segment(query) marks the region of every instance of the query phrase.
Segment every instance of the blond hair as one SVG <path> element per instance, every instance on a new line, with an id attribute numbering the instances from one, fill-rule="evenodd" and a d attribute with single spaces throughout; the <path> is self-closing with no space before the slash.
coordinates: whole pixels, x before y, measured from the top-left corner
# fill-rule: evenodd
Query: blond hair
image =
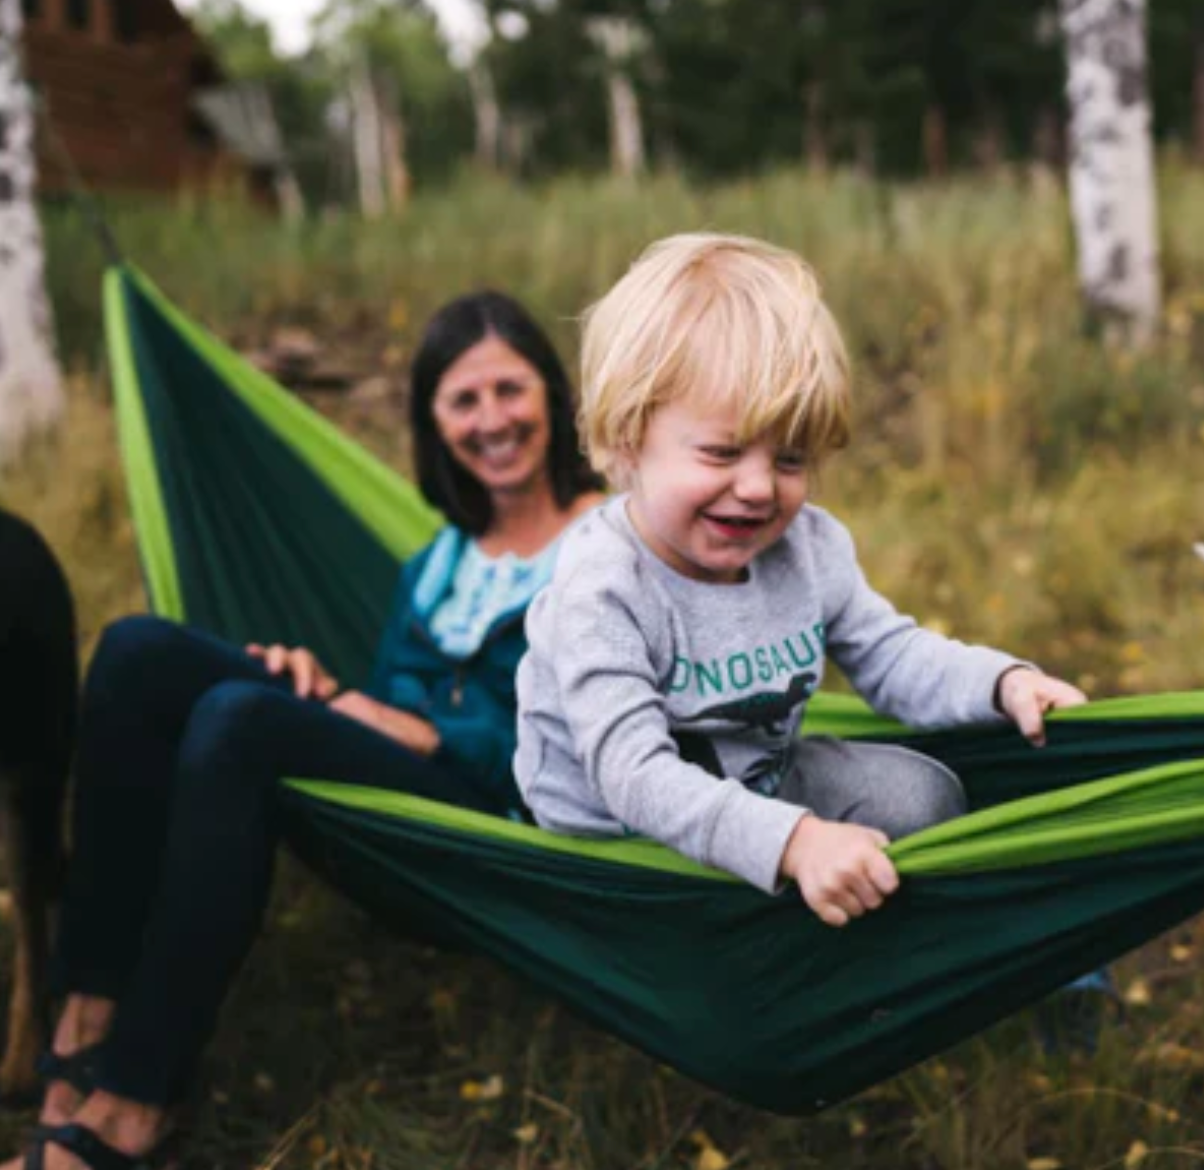
<path id="1" fill-rule="evenodd" d="M 724 404 L 736 401 L 740 443 L 769 432 L 804 450 L 810 463 L 848 442 L 849 368 L 839 329 L 823 301 L 813 272 L 796 254 L 752 238 L 699 232 L 670 237 L 651 245 L 606 295 L 586 311 L 583 341 L 580 431 L 594 468 L 613 480 L 622 478 L 625 456 L 639 451 L 650 415 L 660 406 L 686 395 Z"/>

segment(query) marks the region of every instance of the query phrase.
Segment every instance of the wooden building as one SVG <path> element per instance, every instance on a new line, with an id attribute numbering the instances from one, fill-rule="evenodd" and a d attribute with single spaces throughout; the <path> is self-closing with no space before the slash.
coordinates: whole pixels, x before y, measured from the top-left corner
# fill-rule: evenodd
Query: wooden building
<path id="1" fill-rule="evenodd" d="M 27 77 L 41 99 L 43 125 L 48 121 L 88 186 L 97 191 L 139 190 L 166 193 L 188 188 L 242 185 L 258 198 L 270 190 L 271 176 L 239 154 L 203 114 L 197 99 L 223 82 L 215 57 L 170 0 L 22 0 L 25 24 L 24 60 Z M 69 182 L 48 134 L 39 134 L 40 192 L 47 196 L 63 192 Z"/>

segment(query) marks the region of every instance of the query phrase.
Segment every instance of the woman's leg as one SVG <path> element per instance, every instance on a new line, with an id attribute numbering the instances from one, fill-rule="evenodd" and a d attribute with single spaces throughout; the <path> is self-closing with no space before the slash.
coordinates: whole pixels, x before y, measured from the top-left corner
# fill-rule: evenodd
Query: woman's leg
<path id="1" fill-rule="evenodd" d="M 791 766 L 777 797 L 810 808 L 823 819 L 854 823 L 880 829 L 893 840 L 966 813 L 965 793 L 955 774 L 942 763 L 898 745 L 856 743 L 823 736 L 803 737 L 795 746 Z"/>
<path id="2" fill-rule="evenodd" d="M 75 993 L 112 1000 L 121 995 L 138 956 L 161 863 L 181 742 L 196 704 L 215 684 L 232 679 L 247 679 L 286 689 L 288 680 L 273 679 L 260 665 L 230 644 L 153 617 L 133 617 L 117 622 L 105 631 L 85 683 L 81 706 L 74 809 L 73 851 L 60 921 L 54 980 L 59 995 Z"/>
<path id="3" fill-rule="evenodd" d="M 180 747 L 162 861 L 155 881 L 156 893 L 135 968 L 121 998 L 98 1064 L 98 1086 L 120 1097 L 158 1106 L 174 1104 L 187 1089 L 226 992 L 258 931 L 268 896 L 274 853 L 281 829 L 280 779 L 290 777 L 312 777 L 407 791 L 493 812 L 488 796 L 374 730 L 329 710 L 323 704 L 253 682 L 228 682 L 210 689 L 195 707 Z"/>
<path id="4" fill-rule="evenodd" d="M 256 678 L 266 685 L 287 686 L 287 680 L 276 680 L 237 648 L 218 639 L 151 617 L 133 617 L 116 623 L 106 630 L 86 681 L 81 706 L 72 857 L 59 925 L 53 979 L 57 992 L 67 998 L 52 1040 L 52 1051 L 67 1058 L 99 1042 L 109 1031 L 115 1003 L 137 959 L 162 852 L 180 739 L 196 701 L 217 682 L 232 678 Z M 42 1108 L 42 1122 L 59 1125 L 74 1114 L 80 1102 L 74 1086 L 53 1077 Z M 47 1154 L 49 1165 L 63 1164 L 64 1152 L 52 1148 Z"/>
<path id="5" fill-rule="evenodd" d="M 299 700 L 274 682 L 218 682 L 195 703 L 180 741 L 163 820 L 163 845 L 152 877 L 156 894 L 144 917 L 145 929 L 98 1058 L 96 1088 L 73 1118 L 122 1151 L 139 1156 L 158 1143 L 170 1125 L 167 1108 L 185 1092 L 231 981 L 256 934 L 268 896 L 272 858 L 280 830 L 279 778 L 311 776 L 404 790 L 493 812 L 490 796 L 381 735 L 310 700 Z M 47 1170 L 76 1164 L 52 1137 L 46 1152 Z"/>

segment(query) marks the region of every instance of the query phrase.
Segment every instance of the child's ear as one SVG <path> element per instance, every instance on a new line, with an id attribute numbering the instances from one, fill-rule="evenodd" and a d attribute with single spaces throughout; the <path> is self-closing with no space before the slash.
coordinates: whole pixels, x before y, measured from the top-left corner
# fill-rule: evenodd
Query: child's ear
<path id="1" fill-rule="evenodd" d="M 629 443 L 625 443 L 613 449 L 607 472 L 607 478 L 614 487 L 620 490 L 625 490 L 630 487 L 635 474 L 636 462 L 636 455 L 634 447 Z"/>

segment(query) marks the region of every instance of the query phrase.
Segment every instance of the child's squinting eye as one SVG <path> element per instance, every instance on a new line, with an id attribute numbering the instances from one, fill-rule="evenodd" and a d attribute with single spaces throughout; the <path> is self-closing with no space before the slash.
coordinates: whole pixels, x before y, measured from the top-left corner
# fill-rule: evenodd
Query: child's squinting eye
<path id="1" fill-rule="evenodd" d="M 737 446 L 707 445 L 700 448 L 702 454 L 712 459 L 724 461 L 738 459 L 742 450 Z"/>
<path id="2" fill-rule="evenodd" d="M 776 462 L 778 469 L 789 472 L 799 472 L 805 470 L 807 462 L 803 452 L 794 450 L 788 450 L 777 453 Z"/>

